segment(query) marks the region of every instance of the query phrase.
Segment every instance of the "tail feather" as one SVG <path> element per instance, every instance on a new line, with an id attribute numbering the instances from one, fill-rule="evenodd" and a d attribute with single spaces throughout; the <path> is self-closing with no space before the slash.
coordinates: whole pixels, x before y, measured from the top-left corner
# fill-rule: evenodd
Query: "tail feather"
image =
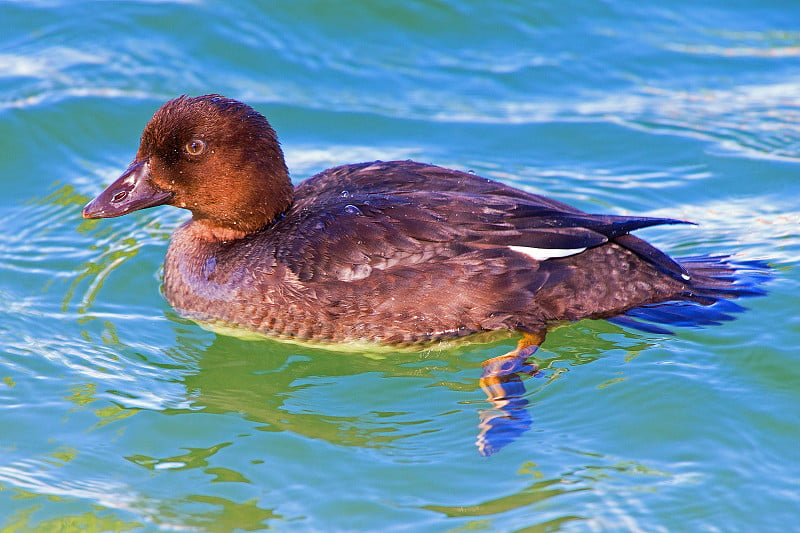
<path id="1" fill-rule="evenodd" d="M 763 284 L 771 278 L 771 269 L 765 261 L 730 261 L 729 256 L 694 256 L 681 259 L 681 263 L 691 275 L 689 292 L 700 297 L 704 296 L 717 301 L 721 298 L 733 298 L 762 295 L 766 293 Z"/>
<path id="2" fill-rule="evenodd" d="M 730 261 L 728 256 L 695 256 L 680 259 L 680 264 L 690 276 L 686 291 L 675 300 L 642 306 L 629 310 L 624 315 L 612 318 L 611 322 L 653 333 L 673 333 L 663 326 L 690 327 L 701 327 L 715 325 L 734 319 L 736 314 L 746 309 L 731 299 L 756 296 L 767 293 L 763 286 L 771 277 L 771 270 L 768 264 L 762 261 Z"/>
<path id="3" fill-rule="evenodd" d="M 616 237 L 613 239 L 615 243 L 633 252 L 665 273 L 676 279 L 683 280 L 689 280 L 690 274 L 685 267 L 657 248 L 646 241 L 630 234 L 625 234 Z"/>

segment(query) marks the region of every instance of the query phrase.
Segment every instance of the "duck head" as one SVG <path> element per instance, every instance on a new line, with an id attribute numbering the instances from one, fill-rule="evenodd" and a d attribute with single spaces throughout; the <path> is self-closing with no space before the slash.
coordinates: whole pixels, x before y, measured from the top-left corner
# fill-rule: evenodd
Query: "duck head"
<path id="1" fill-rule="evenodd" d="M 246 104 L 214 94 L 195 97 L 182 96 L 167 102 L 154 115 L 144 129 L 136 156 L 131 164 L 118 179 L 83 208 L 83 218 L 106 218 L 119 216 L 141 209 L 166 204 L 190 210 L 194 220 L 206 226 L 212 233 L 243 235 L 262 229 L 290 207 L 293 199 L 293 189 L 277 136 L 265 117 Z"/>

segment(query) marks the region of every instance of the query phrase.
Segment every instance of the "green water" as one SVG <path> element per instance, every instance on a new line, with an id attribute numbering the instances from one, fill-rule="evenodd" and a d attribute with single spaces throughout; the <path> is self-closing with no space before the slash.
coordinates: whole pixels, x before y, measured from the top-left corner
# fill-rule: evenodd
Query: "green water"
<path id="1" fill-rule="evenodd" d="M 800 6 L 792 1 L 633 2 L 629 0 L 545 2 L 374 1 L 370 2 L 71 2 L 66 1 L 0 2 L 0 413 L 0 531 L 555 531 L 785 531 L 800 528 L 800 317 L 800 164 Z M 766 296 L 746 300 L 747 312 L 717 327 L 680 329 L 673 337 L 628 330 L 600 321 L 583 321 L 555 330 L 536 357 L 542 373 L 525 381 L 531 428 L 493 456 L 481 457 L 475 445 L 488 406 L 478 385 L 482 360 L 509 351 L 515 340 L 418 353 L 344 354 L 317 348 L 218 336 L 176 316 L 159 294 L 159 272 L 170 233 L 186 216 L 174 208 L 153 209 L 115 220 L 82 221 L 80 207 L 120 173 L 132 159 L 143 125 L 163 100 L 210 91 L 245 100 L 266 115 L 279 133 L 296 181 L 335 164 L 377 159 L 411 158 L 475 172 L 594 211 L 693 219 L 699 226 L 656 228 L 639 233 L 676 256 L 728 252 L 741 260 L 768 260 L 775 270 Z"/>

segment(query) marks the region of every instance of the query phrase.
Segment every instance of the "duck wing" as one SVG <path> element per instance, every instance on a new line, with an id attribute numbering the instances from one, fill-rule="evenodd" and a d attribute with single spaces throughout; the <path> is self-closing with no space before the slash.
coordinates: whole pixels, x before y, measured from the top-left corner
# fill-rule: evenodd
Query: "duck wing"
<path id="1" fill-rule="evenodd" d="M 365 278 L 373 270 L 448 259 L 477 250 L 501 248 L 526 255 L 531 261 L 540 261 L 577 254 L 587 249 L 613 241 L 676 277 L 687 274 L 679 264 L 641 239 L 628 235 L 632 231 L 653 225 L 686 223 L 676 219 L 588 214 L 560 202 L 524 191 L 476 175 L 408 161 L 366 163 L 333 168 L 297 186 L 295 206 L 279 224 L 281 233 L 293 233 L 278 253 L 303 282 L 331 277 L 347 281 Z"/>

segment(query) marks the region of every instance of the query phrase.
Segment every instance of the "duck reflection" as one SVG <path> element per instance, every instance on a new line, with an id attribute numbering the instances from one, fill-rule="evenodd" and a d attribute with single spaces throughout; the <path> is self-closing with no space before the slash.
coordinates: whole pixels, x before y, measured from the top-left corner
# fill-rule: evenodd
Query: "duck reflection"
<path id="1" fill-rule="evenodd" d="M 480 430 L 476 443 L 481 455 L 489 456 L 515 440 L 531 428 L 532 419 L 528 410 L 529 401 L 525 397 L 526 391 L 521 374 L 535 374 L 537 365 L 529 364 L 530 370 L 511 372 L 498 375 L 484 375 L 480 380 L 480 385 L 487 396 L 487 400 L 493 407 L 489 409 L 480 410 L 480 422 L 478 426 Z"/>
<path id="2" fill-rule="evenodd" d="M 199 372 L 185 377 L 185 386 L 192 395 L 192 409 L 212 413 L 238 413 L 257 424 L 257 429 L 263 431 L 285 431 L 338 445 L 371 448 L 392 446 L 399 440 L 412 438 L 433 431 L 435 412 L 414 411 L 414 394 L 420 390 L 419 381 L 428 384 L 443 381 L 441 377 L 461 369 L 456 361 L 421 358 L 419 353 L 394 353 L 377 356 L 361 353 L 343 354 L 316 348 L 288 344 L 266 339 L 250 341 L 218 334 L 201 356 Z M 400 377 L 414 378 L 410 381 L 395 379 Z M 392 378 L 390 382 L 377 378 Z M 417 393 L 416 400 L 423 400 Z"/>
<path id="3" fill-rule="evenodd" d="M 452 445 L 451 428 L 454 416 L 462 411 L 456 405 L 474 405 L 476 391 L 483 389 L 489 406 L 478 409 L 478 432 L 476 444 L 481 455 L 491 455 L 513 442 L 532 427 L 529 398 L 563 371 L 560 367 L 577 365 L 594 360 L 618 345 L 570 327 L 563 329 L 583 339 L 581 351 L 536 361 L 533 356 L 542 339 L 526 337 L 513 351 L 485 362 L 479 379 L 478 360 L 506 345 L 508 340 L 496 340 L 489 344 L 472 344 L 441 351 L 344 354 L 320 348 L 289 344 L 267 339 L 255 341 L 215 334 L 210 344 L 198 354 L 198 371 L 183 378 L 191 399 L 191 409 L 215 414 L 235 412 L 256 423 L 260 431 L 286 431 L 338 445 L 377 448 L 387 447 L 411 449 L 416 454 L 437 453 L 441 449 L 430 449 L 436 434 L 447 435 L 448 445 Z M 188 336 L 176 350 L 186 353 L 197 350 L 197 336 Z M 608 323 L 591 321 L 599 331 L 624 331 Z M 544 378 L 531 392 L 526 391 L 525 382 L 533 376 Z M 645 342 L 629 343 L 627 349 L 638 350 L 648 346 Z M 564 340 L 564 334 L 557 330 L 556 343 Z M 453 391 L 462 398 L 454 403 Z"/>
<path id="4" fill-rule="evenodd" d="M 530 429 L 532 422 L 527 408 L 529 401 L 525 398 L 526 390 L 521 378 L 523 374 L 535 374 L 538 367 L 529 360 L 545 339 L 545 331 L 534 333 L 525 333 L 519 342 L 517 348 L 508 354 L 490 359 L 483 363 L 483 373 L 479 383 L 493 407 L 480 413 L 480 431 L 476 444 L 481 455 L 489 456 L 514 440 L 520 435 Z"/>

